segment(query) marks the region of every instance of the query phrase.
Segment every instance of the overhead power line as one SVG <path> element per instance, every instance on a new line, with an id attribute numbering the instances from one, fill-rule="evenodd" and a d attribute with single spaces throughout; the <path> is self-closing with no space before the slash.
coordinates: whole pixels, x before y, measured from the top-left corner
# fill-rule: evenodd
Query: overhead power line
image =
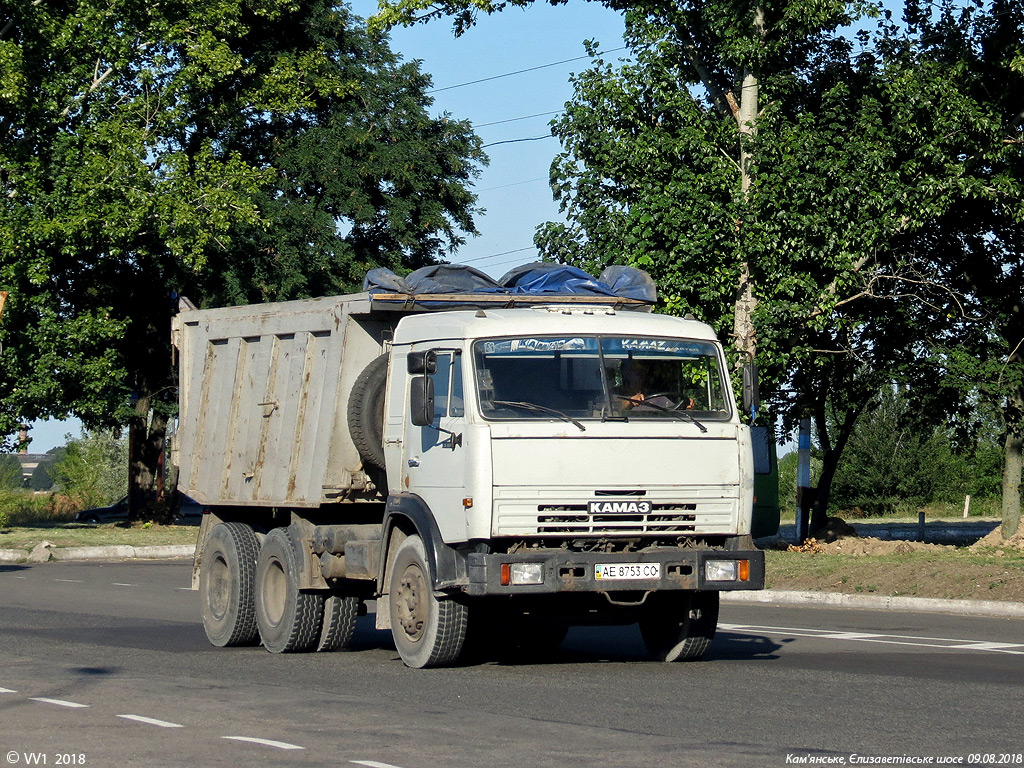
<path id="1" fill-rule="evenodd" d="M 521 138 L 493 142 L 480 146 L 484 148 L 504 144 L 542 140 L 551 138 L 555 138 L 553 135 L 550 134 L 542 136 Z"/>
<path id="2" fill-rule="evenodd" d="M 531 246 L 529 247 L 521 248 L 475 258 L 465 260 L 460 262 L 464 264 L 472 263 L 523 252 L 527 251 L 536 250 L 536 246 Z"/>
<path id="3" fill-rule="evenodd" d="M 560 114 L 562 110 L 553 111 L 506 119 L 474 125 L 474 128 L 479 128 L 519 121 L 539 117 Z"/>
<path id="4" fill-rule="evenodd" d="M 482 83 L 526 73 L 585 59 L 593 58 L 589 55 L 585 55 L 559 61 L 506 73 L 435 89 L 425 92 L 429 94 L 440 92 Z M 627 45 L 599 52 L 598 56 L 626 49 Z"/>
<path id="5" fill-rule="evenodd" d="M 481 193 L 516 186 L 543 181 L 548 181 L 549 177 L 545 176 L 521 181 L 504 184 L 474 191 Z"/>

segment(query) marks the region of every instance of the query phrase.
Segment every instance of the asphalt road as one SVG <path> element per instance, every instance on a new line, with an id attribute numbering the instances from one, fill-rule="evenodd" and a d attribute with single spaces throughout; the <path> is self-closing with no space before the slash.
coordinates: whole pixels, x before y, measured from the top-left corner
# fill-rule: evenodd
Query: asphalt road
<path id="1" fill-rule="evenodd" d="M 412 671 L 403 666 L 386 633 L 372 629 L 372 616 L 360 620 L 354 652 L 274 656 L 260 648 L 218 649 L 208 645 L 198 620 L 198 595 L 188 590 L 190 563 L 137 561 L 128 563 L 62 563 L 0 567 L 0 765 L 162 766 L 315 765 L 426 768 L 433 766 L 776 766 L 795 764 L 1024 764 L 1024 620 L 762 606 L 723 605 L 719 635 L 705 662 L 665 665 L 647 660 L 636 628 L 573 629 L 562 648 L 543 663 L 488 662 L 453 669 Z"/>

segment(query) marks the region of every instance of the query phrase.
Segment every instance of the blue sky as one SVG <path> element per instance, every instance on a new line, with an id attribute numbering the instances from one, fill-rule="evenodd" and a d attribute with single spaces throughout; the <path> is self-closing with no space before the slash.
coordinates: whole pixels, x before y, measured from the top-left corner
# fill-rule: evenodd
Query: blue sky
<path id="1" fill-rule="evenodd" d="M 585 71 L 590 61 L 585 58 L 553 66 L 545 65 L 585 56 L 583 40 L 594 39 L 605 52 L 622 46 L 623 17 L 596 2 L 577 1 L 556 7 L 541 3 L 525 9 L 509 9 L 485 18 L 459 38 L 454 37 L 450 21 L 440 20 L 415 27 L 392 30 L 390 47 L 405 60 L 422 60 L 422 70 L 432 76 L 435 88 L 433 114 L 450 113 L 454 118 L 470 120 L 485 143 L 550 135 L 549 123 L 571 96 L 570 73 Z M 533 232 L 540 223 L 561 218 L 547 182 L 550 164 L 561 145 L 553 137 L 540 140 L 497 145 L 486 149 L 491 161 L 475 182 L 480 204 L 488 212 L 477 219 L 480 236 L 469 238 L 452 261 L 469 264 L 497 278 L 513 266 L 534 260 Z M 50 421 L 34 423 L 30 451 L 40 453 L 65 443 L 65 435 L 79 436 L 79 421 Z M 358 0 L 351 7 L 364 19 L 377 11 L 377 0 Z M 467 82 L 543 66 L 535 71 L 453 88 Z M 620 50 L 605 57 L 612 61 L 626 53 Z"/>
<path id="2" fill-rule="evenodd" d="M 587 58 L 477 84 L 451 88 L 459 84 L 585 56 L 583 40 L 597 40 L 603 52 L 622 47 L 623 17 L 596 2 L 575 1 L 556 7 L 542 3 L 523 9 L 510 8 L 483 18 L 460 38 L 454 37 L 450 20 L 439 20 L 409 28 L 397 28 L 391 32 L 391 49 L 407 60 L 422 60 L 422 70 L 433 77 L 434 114 L 450 113 L 454 118 L 470 120 L 485 143 L 550 135 L 549 123 L 571 96 L 570 73 L 583 71 L 590 65 Z M 475 183 L 480 205 L 488 211 L 476 223 L 481 236 L 469 239 L 452 261 L 468 263 L 497 278 L 512 266 L 534 260 L 533 232 L 540 223 L 561 218 L 547 182 L 550 165 L 560 146 L 555 138 L 486 147 L 491 162 Z M 357 0 L 352 9 L 365 18 L 377 11 L 376 0 Z M 604 58 L 614 60 L 627 52 L 619 51 Z M 516 121 L 531 114 L 540 116 Z"/>

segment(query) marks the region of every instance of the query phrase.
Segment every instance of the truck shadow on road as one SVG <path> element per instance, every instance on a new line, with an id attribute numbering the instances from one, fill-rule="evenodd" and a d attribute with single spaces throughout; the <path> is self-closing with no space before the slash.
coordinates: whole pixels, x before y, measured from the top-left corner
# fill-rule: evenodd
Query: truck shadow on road
<path id="1" fill-rule="evenodd" d="M 623 626 L 592 626 L 571 628 L 562 644 L 556 648 L 538 649 L 501 647 L 497 644 L 478 646 L 461 662 L 462 667 L 484 664 L 532 665 L 545 664 L 592 664 L 652 661 L 636 625 Z M 787 640 L 781 641 L 757 634 L 720 630 L 704 658 L 709 661 L 735 661 L 772 660 L 780 658 L 778 654 Z M 353 642 L 353 650 L 394 650 L 394 645 L 390 631 L 374 629 L 373 615 L 359 619 Z"/>

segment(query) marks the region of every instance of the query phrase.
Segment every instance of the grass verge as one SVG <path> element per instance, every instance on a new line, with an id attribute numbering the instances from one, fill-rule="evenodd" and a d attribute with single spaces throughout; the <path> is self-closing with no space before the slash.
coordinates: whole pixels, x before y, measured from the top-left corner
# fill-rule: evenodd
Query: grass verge
<path id="1" fill-rule="evenodd" d="M 134 524 L 123 523 L 96 525 L 69 523 L 58 523 L 50 525 L 29 527 L 14 527 L 0 530 L 0 549 L 15 549 L 28 551 L 43 541 L 49 541 L 54 547 L 71 547 L 124 545 L 135 546 L 195 544 L 198 530 L 197 526 Z"/>
<path id="2" fill-rule="evenodd" d="M 818 591 L 873 595 L 1024 602 L 1024 552 L 997 548 L 972 549 L 947 547 L 937 551 L 866 555 L 772 551 L 766 552 L 766 586 L 770 589 Z"/>

